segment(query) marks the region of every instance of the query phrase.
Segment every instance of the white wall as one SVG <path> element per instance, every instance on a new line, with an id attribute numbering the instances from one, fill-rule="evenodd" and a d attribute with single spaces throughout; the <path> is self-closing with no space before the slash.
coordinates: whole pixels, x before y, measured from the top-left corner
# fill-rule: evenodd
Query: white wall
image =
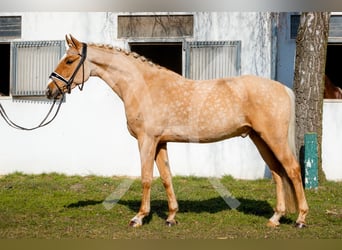
<path id="1" fill-rule="evenodd" d="M 138 162 L 138 158 L 135 140 L 130 137 L 125 127 L 125 117 L 121 101 L 106 84 L 95 78 L 93 78 L 86 83 L 85 89 L 82 93 L 77 89 L 67 97 L 66 101 L 62 106 L 59 114 L 54 122 L 43 128 L 31 132 L 14 130 L 0 121 L 0 128 L 2 140 L 0 153 L 1 169 L 1 174 L 16 171 L 28 173 L 55 172 L 70 174 L 128 175 L 132 174 L 139 175 Z M 10 103 L 1 101 L 13 119 L 28 127 L 38 123 L 46 113 L 50 104 L 14 102 Z"/>
<path id="2" fill-rule="evenodd" d="M 117 175 L 140 176 L 140 165 L 137 144 L 134 138 L 130 136 L 126 128 L 126 121 L 122 102 L 103 81 L 97 78 L 92 78 L 86 83 L 82 93 L 77 88 L 68 96 L 56 120 L 48 126 L 32 132 L 18 131 L 8 127 L 0 118 L 0 136 L 1 140 L 0 157 L 0 175 L 18 171 L 26 173 L 56 172 L 71 175 L 87 175 L 92 174 L 108 176 Z M 223 142 L 208 144 L 195 144 L 173 143 L 169 144 L 169 155 L 173 174 L 178 175 L 213 176 L 231 175 L 236 178 L 251 179 L 269 177 L 269 172 L 254 146 L 249 139 L 235 138 Z M 247 13 L 223 13 L 194 13 L 195 23 L 193 40 L 242 40 L 241 69 L 242 74 L 254 74 L 271 77 L 271 37 L 270 24 L 266 21 L 269 14 Z M 108 43 L 127 48 L 127 42 L 116 38 L 117 26 L 116 22 L 118 13 L 26 13 L 5 13 L 22 15 L 23 29 L 22 40 L 59 40 L 64 39 L 65 34 L 71 33 L 77 38 L 83 41 Z M 12 100 L 12 98 L 1 98 L 0 100 L 11 118 L 20 124 L 29 127 L 37 124 L 47 112 L 50 103 Z"/>
<path id="3" fill-rule="evenodd" d="M 332 180 L 342 180 L 342 116 L 342 100 L 324 100 L 323 119 L 323 123 L 322 146 L 322 166 L 327 179 Z"/>
<path id="4" fill-rule="evenodd" d="M 241 74 L 255 74 L 260 76 L 271 77 L 271 44 L 272 36 L 270 17 L 270 13 L 244 12 L 231 12 L 227 13 L 223 12 L 201 12 L 195 14 L 194 40 L 205 40 L 241 40 L 242 45 L 241 52 Z"/>

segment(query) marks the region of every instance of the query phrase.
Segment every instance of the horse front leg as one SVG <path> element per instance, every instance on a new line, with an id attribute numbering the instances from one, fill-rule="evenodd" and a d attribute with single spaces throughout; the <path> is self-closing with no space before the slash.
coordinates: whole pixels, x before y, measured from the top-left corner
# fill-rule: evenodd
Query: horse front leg
<path id="1" fill-rule="evenodd" d="M 136 216 L 131 219 L 129 225 L 133 227 L 137 227 L 142 226 L 143 222 L 143 218 L 149 214 L 150 210 L 150 201 L 151 185 L 153 178 L 153 165 L 156 151 L 156 147 L 157 143 L 155 139 L 147 136 L 142 136 L 144 137 L 138 139 L 140 155 L 141 163 L 141 179 L 143 192 L 142 190 L 142 196 L 141 205 L 139 211 Z"/>
<path id="2" fill-rule="evenodd" d="M 174 191 L 172 181 L 172 177 L 169 165 L 169 163 L 167 151 L 167 147 L 166 143 L 163 143 L 158 145 L 156 155 L 156 161 L 157 165 L 163 184 L 165 188 L 168 200 L 169 214 L 167 219 L 166 220 L 166 225 L 168 226 L 172 226 L 177 224 L 177 221 L 175 219 L 176 214 L 178 210 L 178 205 Z"/>

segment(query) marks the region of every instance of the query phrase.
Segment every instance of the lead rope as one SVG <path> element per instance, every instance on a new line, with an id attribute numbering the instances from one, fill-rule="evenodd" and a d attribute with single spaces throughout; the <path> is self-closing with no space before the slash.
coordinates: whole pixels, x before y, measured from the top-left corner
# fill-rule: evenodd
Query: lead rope
<path id="1" fill-rule="evenodd" d="M 30 131 L 43 127 L 51 123 L 56 117 L 59 112 L 61 105 L 64 100 L 65 94 L 63 94 L 63 96 L 58 105 L 57 109 L 55 113 L 51 119 L 47 121 L 47 120 L 51 113 L 57 101 L 56 98 L 53 102 L 50 109 L 45 117 L 37 126 L 30 128 L 26 128 L 16 124 L 9 118 L 3 107 L 1 103 L 0 104 L 0 114 L 8 125 L 11 127 L 19 130 Z"/>

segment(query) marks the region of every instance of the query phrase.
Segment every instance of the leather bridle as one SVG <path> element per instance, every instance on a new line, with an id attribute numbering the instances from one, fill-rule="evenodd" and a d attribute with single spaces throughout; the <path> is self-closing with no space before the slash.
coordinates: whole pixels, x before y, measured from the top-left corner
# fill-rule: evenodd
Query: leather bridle
<path id="1" fill-rule="evenodd" d="M 68 93 L 71 93 L 71 86 L 73 82 L 76 75 L 81 67 L 82 66 L 83 75 L 82 78 L 82 83 L 78 85 L 79 89 L 82 90 L 83 90 L 84 82 L 84 62 L 87 56 L 87 45 L 86 43 L 82 43 L 83 47 L 82 48 L 82 52 L 81 54 L 77 54 L 81 57 L 81 59 L 75 70 L 69 79 L 70 80 L 65 79 L 64 77 L 59 74 L 55 72 L 52 72 L 49 77 L 53 82 L 56 86 L 61 94 L 64 95 L 64 93 L 62 89 L 60 88 L 55 80 L 58 80 L 64 83 Z"/>

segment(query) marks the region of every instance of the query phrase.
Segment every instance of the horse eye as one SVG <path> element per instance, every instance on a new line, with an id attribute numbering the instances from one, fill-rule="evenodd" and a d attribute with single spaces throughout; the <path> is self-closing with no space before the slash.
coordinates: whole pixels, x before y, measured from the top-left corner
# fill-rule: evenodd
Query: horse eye
<path id="1" fill-rule="evenodd" d="M 67 59 L 66 64 L 70 65 L 71 64 L 75 61 L 71 59 Z"/>

